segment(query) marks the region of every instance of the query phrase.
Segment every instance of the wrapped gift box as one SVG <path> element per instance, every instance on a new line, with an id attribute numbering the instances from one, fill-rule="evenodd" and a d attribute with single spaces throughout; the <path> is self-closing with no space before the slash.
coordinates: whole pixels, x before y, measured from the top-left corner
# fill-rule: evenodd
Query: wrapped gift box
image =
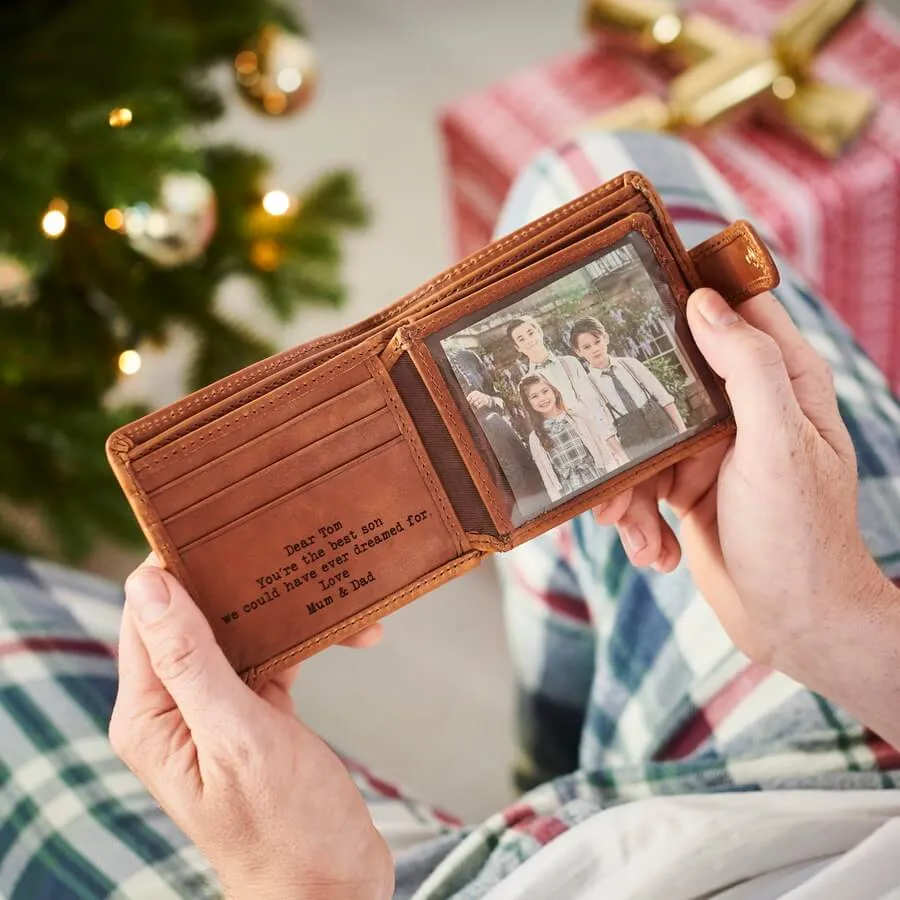
<path id="1" fill-rule="evenodd" d="M 900 309 L 900 27 L 881 10 L 869 5 L 827 44 L 816 61 L 815 74 L 835 83 L 868 87 L 877 91 L 879 110 L 860 138 L 838 160 L 828 161 L 780 129 L 748 121 L 692 139 L 742 197 L 756 219 L 767 224 L 779 250 L 799 268 L 844 319 L 868 353 L 896 388 L 900 383 Z M 534 155 L 588 127 L 592 117 L 638 95 L 650 92 L 665 96 L 666 80 L 642 57 L 597 46 L 586 37 L 586 50 L 520 73 L 475 95 L 464 97 L 441 113 L 441 127 L 448 169 L 455 252 L 462 257 L 487 243 L 504 198 L 515 176 Z M 769 35 L 790 0 L 702 0 L 688 7 L 750 34 Z"/>

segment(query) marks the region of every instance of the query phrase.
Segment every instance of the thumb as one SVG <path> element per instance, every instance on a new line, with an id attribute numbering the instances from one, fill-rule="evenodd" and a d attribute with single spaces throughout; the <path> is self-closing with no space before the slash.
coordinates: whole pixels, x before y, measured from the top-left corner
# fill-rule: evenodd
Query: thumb
<path id="1" fill-rule="evenodd" d="M 803 416 L 795 396 L 780 346 L 774 338 L 749 324 L 714 290 L 703 288 L 695 292 L 688 300 L 688 322 L 697 345 L 709 365 L 724 381 L 738 427 L 738 432 L 753 442 L 792 432 L 800 426 Z"/>
<path id="2" fill-rule="evenodd" d="M 168 572 L 152 566 L 141 566 L 125 583 L 126 600 L 141 641 L 145 646 L 151 667 L 179 710 L 187 726 L 195 737 L 221 729 L 226 721 L 234 717 L 236 705 L 245 707 L 255 696 L 234 671 L 217 642 L 207 621 L 180 583 Z"/>

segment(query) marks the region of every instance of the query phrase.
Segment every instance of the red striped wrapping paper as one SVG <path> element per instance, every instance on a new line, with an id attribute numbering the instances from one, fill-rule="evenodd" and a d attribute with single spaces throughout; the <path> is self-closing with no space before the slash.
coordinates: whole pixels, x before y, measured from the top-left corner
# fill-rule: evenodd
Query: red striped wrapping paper
<path id="1" fill-rule="evenodd" d="M 748 122 L 694 141 L 743 198 L 753 215 L 767 223 L 781 250 L 828 300 L 898 391 L 900 386 L 900 333 L 900 301 L 894 302 L 900 287 L 900 26 L 882 11 L 870 6 L 850 23 L 825 47 L 816 64 L 817 74 L 834 82 L 867 86 L 878 93 L 879 111 L 861 139 L 838 161 L 826 161 L 784 133 Z M 440 122 L 447 166 L 455 253 L 461 257 L 487 243 L 505 195 L 517 173 L 540 150 L 569 138 L 599 112 L 644 92 L 664 93 L 665 83 L 645 60 L 588 46 L 584 51 L 535 67 L 458 101 L 442 111 Z M 791 0 L 703 0 L 691 6 L 750 34 L 768 34 Z"/>

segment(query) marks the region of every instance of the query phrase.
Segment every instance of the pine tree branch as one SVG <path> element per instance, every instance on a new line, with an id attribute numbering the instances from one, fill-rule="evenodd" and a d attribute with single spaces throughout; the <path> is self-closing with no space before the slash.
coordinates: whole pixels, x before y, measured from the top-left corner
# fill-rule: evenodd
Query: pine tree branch
<path id="1" fill-rule="evenodd" d="M 189 376 L 189 382 L 192 389 L 198 389 L 272 354 L 274 350 L 271 344 L 242 324 L 229 321 L 221 316 L 209 313 L 204 322 L 198 338 L 198 345 Z"/>

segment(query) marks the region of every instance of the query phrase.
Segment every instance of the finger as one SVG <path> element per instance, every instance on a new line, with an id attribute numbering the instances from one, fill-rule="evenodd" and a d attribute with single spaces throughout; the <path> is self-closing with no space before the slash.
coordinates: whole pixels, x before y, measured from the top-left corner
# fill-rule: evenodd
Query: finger
<path id="1" fill-rule="evenodd" d="M 161 693 L 165 704 L 171 705 L 172 701 L 153 670 L 145 647 L 138 634 L 129 604 L 126 600 L 121 617 L 117 655 L 119 677 L 118 682 L 118 696 L 125 694 L 130 705 L 139 698 L 156 699 L 155 695 Z M 150 553 L 133 574 L 140 572 L 144 567 L 158 567 L 158 559 L 155 553 Z"/>
<path id="2" fill-rule="evenodd" d="M 623 546 L 631 562 L 637 566 L 649 566 L 658 560 L 662 544 L 661 517 L 658 505 L 655 486 L 651 483 L 640 485 L 633 489 L 632 500 L 626 512 L 616 523 Z"/>
<path id="3" fill-rule="evenodd" d="M 281 686 L 284 690 L 289 691 L 295 682 L 300 670 L 300 664 L 298 663 L 288 668 L 282 669 L 275 673 L 267 683 L 273 682 Z"/>
<path id="4" fill-rule="evenodd" d="M 600 525 L 613 525 L 626 513 L 632 501 L 633 493 L 633 489 L 630 489 L 618 495 L 611 500 L 597 505 L 592 511 L 595 519 Z"/>
<path id="5" fill-rule="evenodd" d="M 340 642 L 341 646 L 357 649 L 364 649 L 373 647 L 380 643 L 384 635 L 383 628 L 381 623 L 376 623 Z"/>
<path id="6" fill-rule="evenodd" d="M 785 308 L 772 294 L 767 292 L 741 304 L 741 314 L 749 324 L 771 336 L 779 345 L 792 386 L 800 407 L 819 433 L 837 450 L 844 452 L 852 450 L 852 442 L 840 417 L 831 368 L 799 331 Z"/>
<path id="7" fill-rule="evenodd" d="M 717 516 L 717 493 L 711 490 L 693 509 L 691 515 L 684 520 L 681 529 L 685 546 L 690 548 L 688 562 L 694 581 L 733 643 L 744 653 L 752 658 L 760 658 L 761 650 L 755 637 L 755 629 L 742 603 L 726 567 L 719 538 Z"/>
<path id="8" fill-rule="evenodd" d="M 126 581 L 126 595 L 133 614 L 136 627 L 155 674 L 178 708 L 194 737 L 219 736 L 243 706 L 247 715 L 253 715 L 252 702 L 255 696 L 234 671 L 215 639 L 209 624 L 184 589 L 172 575 L 160 569 L 148 566 L 139 569 Z"/>
<path id="9" fill-rule="evenodd" d="M 677 568 L 681 560 L 681 547 L 678 539 L 671 527 L 665 519 L 661 519 L 660 523 L 661 535 L 661 546 L 658 558 L 652 565 L 653 569 L 662 574 L 670 573 Z"/>
<path id="10" fill-rule="evenodd" d="M 118 652 L 118 674 L 117 703 L 121 702 L 133 710 L 164 712 L 174 705 L 171 697 L 165 689 L 153 669 L 146 649 L 138 633 L 131 610 L 127 601 L 123 609 L 120 630 Z"/>
<path id="11" fill-rule="evenodd" d="M 294 702 L 291 692 L 291 686 L 300 667 L 297 666 L 279 673 L 257 687 L 256 692 L 264 701 L 286 714 L 295 714 Z"/>
<path id="12" fill-rule="evenodd" d="M 117 755 L 145 784 L 164 807 L 169 807 L 167 785 L 171 772 L 175 771 L 181 774 L 180 788 L 183 800 L 199 788 L 196 772 L 196 750 L 190 733 L 179 710 L 153 670 L 148 654 L 138 633 L 130 607 L 127 602 L 123 611 L 119 648 L 119 675 L 117 693 L 108 728 L 110 744 Z"/>
<path id="13" fill-rule="evenodd" d="M 691 509 L 709 490 L 716 481 L 723 461 L 733 442 L 728 440 L 723 440 L 709 448 L 680 462 L 673 470 L 673 477 L 665 483 L 660 499 L 665 499 L 679 518 L 684 517 Z"/>
<path id="14" fill-rule="evenodd" d="M 740 448 L 742 443 L 757 454 L 762 444 L 785 439 L 792 444 L 800 432 L 804 419 L 793 390 L 780 346 L 774 338 L 749 324 L 713 290 L 705 288 L 693 293 L 688 302 L 688 319 L 692 333 L 701 352 L 715 372 L 724 380 L 738 426 L 736 445 Z"/>

